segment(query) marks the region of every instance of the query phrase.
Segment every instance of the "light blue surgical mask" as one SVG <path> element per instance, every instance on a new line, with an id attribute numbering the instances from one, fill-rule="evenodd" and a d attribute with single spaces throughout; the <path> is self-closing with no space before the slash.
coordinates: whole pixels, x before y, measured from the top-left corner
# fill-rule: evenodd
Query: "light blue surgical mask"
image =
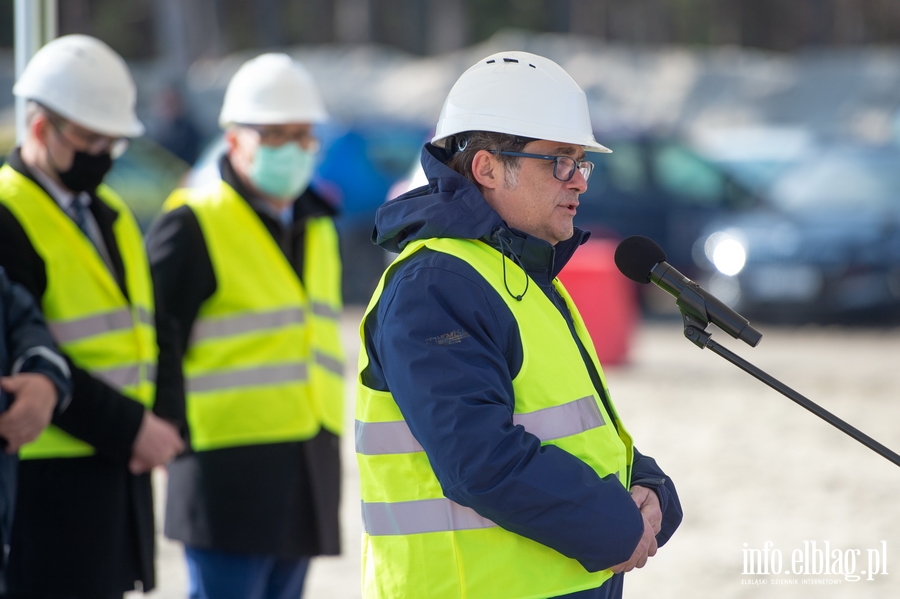
<path id="1" fill-rule="evenodd" d="M 294 200 L 307 188 L 313 176 L 316 154 L 305 150 L 295 143 L 288 142 L 276 147 L 261 145 L 256 150 L 249 172 L 249 179 L 258 190 L 271 197 L 287 202 Z"/>

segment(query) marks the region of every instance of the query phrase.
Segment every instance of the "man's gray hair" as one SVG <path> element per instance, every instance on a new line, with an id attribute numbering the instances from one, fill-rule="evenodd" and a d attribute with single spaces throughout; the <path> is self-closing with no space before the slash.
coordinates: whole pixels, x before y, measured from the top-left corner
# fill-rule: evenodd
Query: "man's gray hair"
<path id="1" fill-rule="evenodd" d="M 482 150 L 490 151 L 494 150 L 520 152 L 534 139 L 503 133 L 480 131 L 472 131 L 458 134 L 449 138 L 446 143 L 446 147 L 455 153 L 446 164 L 479 187 L 472 170 L 472 162 L 476 153 Z M 520 163 L 520 158 L 496 154 L 499 161 L 506 167 L 504 184 L 509 188 L 515 187 L 517 183 L 517 176 Z"/>
<path id="2" fill-rule="evenodd" d="M 39 114 L 46 114 L 47 110 L 39 103 L 33 100 L 27 100 L 25 108 L 25 123 L 30 126 L 34 119 Z"/>

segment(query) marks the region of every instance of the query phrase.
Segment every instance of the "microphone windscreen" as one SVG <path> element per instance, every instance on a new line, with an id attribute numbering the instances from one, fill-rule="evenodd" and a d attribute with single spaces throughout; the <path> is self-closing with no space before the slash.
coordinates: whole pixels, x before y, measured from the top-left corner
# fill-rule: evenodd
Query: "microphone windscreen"
<path id="1" fill-rule="evenodd" d="M 617 267 L 626 277 L 639 283 L 646 284 L 650 282 L 650 273 L 654 266 L 666 260 L 666 254 L 658 244 L 648 237 L 636 235 L 625 238 L 617 247 L 614 259 Z"/>

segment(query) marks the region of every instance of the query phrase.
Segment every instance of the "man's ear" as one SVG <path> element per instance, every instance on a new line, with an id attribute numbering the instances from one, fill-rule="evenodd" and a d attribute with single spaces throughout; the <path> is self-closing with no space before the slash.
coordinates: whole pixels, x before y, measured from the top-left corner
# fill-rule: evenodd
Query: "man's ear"
<path id="1" fill-rule="evenodd" d="M 28 126 L 30 136 L 34 139 L 40 140 L 45 146 L 46 144 L 45 135 L 49 126 L 51 126 L 46 114 L 42 112 L 36 112 Z"/>
<path id="2" fill-rule="evenodd" d="M 480 150 L 474 156 L 472 162 L 472 170 L 473 176 L 478 184 L 485 189 L 497 189 L 503 181 L 502 167 L 500 163 L 493 154 L 485 150 Z"/>
<path id="3" fill-rule="evenodd" d="M 228 127 L 225 131 L 223 137 L 226 145 L 227 151 L 232 152 L 237 145 L 237 129 L 233 127 Z"/>

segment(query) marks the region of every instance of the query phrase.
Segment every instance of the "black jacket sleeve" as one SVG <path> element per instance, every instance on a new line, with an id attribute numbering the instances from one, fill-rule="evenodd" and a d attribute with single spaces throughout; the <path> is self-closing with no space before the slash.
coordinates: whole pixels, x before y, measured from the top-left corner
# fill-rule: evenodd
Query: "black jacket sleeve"
<path id="1" fill-rule="evenodd" d="M 24 230 L 20 224 L 5 206 L 0 205 L 0 265 L 4 268 L 9 279 L 18 283 L 28 291 L 39 302 L 47 286 L 45 264 L 31 244 Z"/>
<path id="2" fill-rule="evenodd" d="M 39 309 L 34 300 L 22 287 L 10 281 L 0 266 L 0 330 L 3 334 L 4 347 L 2 351 L 5 355 L 3 375 L 15 374 L 19 372 L 28 372 L 46 375 L 56 387 L 58 396 L 57 411 L 62 411 L 70 398 L 72 385 L 68 366 L 56 348 Z"/>
<path id="3" fill-rule="evenodd" d="M 147 249 L 156 296 L 156 311 L 161 347 L 157 384 L 157 401 L 163 409 L 184 410 L 184 381 L 182 363 L 194 321 L 201 306 L 215 292 L 216 286 L 214 271 L 199 224 L 192 210 L 186 206 L 182 206 L 158 218 L 146 237 Z M 165 417 L 178 420 L 184 437 L 189 440 L 189 433 L 184 416 L 177 418 L 161 413 Z M 164 357 L 162 349 L 162 338 L 166 339 L 167 351 Z"/>
<path id="4" fill-rule="evenodd" d="M 202 304 L 215 292 L 216 282 L 212 263 L 197 218 L 188 206 L 182 206 L 161 216 L 153 225 L 146 238 L 147 249 L 153 281 L 159 303 L 157 311 L 175 333 L 178 347 L 182 352 L 186 349 L 192 326 Z"/>

